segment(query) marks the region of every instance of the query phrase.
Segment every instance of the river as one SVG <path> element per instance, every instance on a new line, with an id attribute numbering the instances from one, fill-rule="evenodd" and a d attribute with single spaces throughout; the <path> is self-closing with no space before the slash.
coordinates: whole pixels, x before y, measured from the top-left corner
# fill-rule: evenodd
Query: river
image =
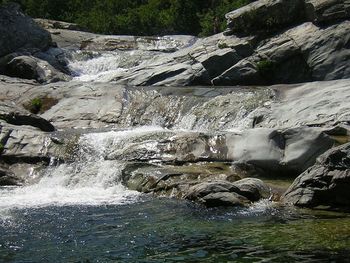
<path id="1" fill-rule="evenodd" d="M 278 203 L 267 200 L 262 200 L 248 208 L 206 208 L 201 205 L 187 201 L 158 197 L 129 190 L 122 184 L 122 172 L 126 162 L 105 157 L 117 149 L 125 147 L 137 136 L 142 144 L 151 135 L 155 136 L 160 133 L 222 129 L 228 130 L 245 128 L 245 124 L 237 113 L 228 127 L 219 126 L 222 116 L 214 123 L 203 122 L 203 118 L 192 122 L 189 115 L 184 116 L 171 127 L 153 126 L 129 127 L 125 129 L 85 132 L 79 139 L 79 147 L 74 161 L 61 164 L 53 159 L 51 165 L 45 169 L 28 173 L 32 183 L 22 187 L 0 187 L 0 262 L 198 262 L 350 262 L 350 214 L 305 210 L 282 206 Z M 102 57 L 94 56 L 85 62 L 75 61 L 71 65 L 77 75 L 76 79 L 80 81 L 103 80 L 109 81 L 111 74 L 121 71 L 116 56 L 109 54 Z M 233 102 L 237 107 L 237 112 L 242 112 L 242 107 L 237 103 Z M 203 108 L 202 116 L 210 114 Z M 155 124 L 165 124 L 158 120 Z M 152 148 L 152 143 L 146 147 Z"/>

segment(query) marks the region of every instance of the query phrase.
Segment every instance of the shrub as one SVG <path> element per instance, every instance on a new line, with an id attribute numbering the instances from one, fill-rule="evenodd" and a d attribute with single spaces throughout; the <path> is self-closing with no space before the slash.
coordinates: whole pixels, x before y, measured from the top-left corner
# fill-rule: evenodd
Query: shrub
<path id="1" fill-rule="evenodd" d="M 227 43 L 219 43 L 218 46 L 219 49 L 222 49 L 229 48 L 229 47 Z"/>
<path id="2" fill-rule="evenodd" d="M 0 141 L 0 155 L 4 150 L 4 146 Z"/>
<path id="3" fill-rule="evenodd" d="M 35 114 L 39 113 L 43 105 L 42 99 L 40 98 L 35 98 L 30 101 L 29 111 Z"/>

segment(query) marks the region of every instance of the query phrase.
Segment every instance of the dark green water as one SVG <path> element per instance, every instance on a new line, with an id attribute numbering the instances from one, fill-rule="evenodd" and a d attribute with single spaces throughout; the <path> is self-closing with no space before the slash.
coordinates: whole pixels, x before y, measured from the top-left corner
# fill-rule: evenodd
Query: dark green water
<path id="1" fill-rule="evenodd" d="M 217 209 L 207 210 L 200 206 L 187 202 L 168 199 L 155 199 L 141 196 L 141 199 L 131 204 L 118 205 L 45 207 L 13 210 L 1 215 L 0 224 L 0 262 L 350 262 L 350 215 L 289 209 L 275 207 L 266 202 L 249 209 Z"/>

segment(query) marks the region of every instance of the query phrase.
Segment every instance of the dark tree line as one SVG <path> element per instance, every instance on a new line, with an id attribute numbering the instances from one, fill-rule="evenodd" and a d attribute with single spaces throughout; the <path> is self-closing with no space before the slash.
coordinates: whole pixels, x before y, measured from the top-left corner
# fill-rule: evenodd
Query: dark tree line
<path id="1" fill-rule="evenodd" d="M 12 1 L 21 4 L 23 10 L 32 17 L 36 17 L 73 22 L 85 27 L 94 32 L 108 34 L 154 35 L 173 34 L 210 35 L 224 30 L 226 25 L 225 14 L 252 1 L 253 0 L 0 0 L 0 4 Z"/>

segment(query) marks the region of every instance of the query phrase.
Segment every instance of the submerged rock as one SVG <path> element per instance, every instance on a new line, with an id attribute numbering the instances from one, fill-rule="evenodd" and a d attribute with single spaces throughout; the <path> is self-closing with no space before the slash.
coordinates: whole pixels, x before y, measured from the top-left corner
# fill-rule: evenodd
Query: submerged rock
<path id="1" fill-rule="evenodd" d="M 315 165 L 310 168 L 298 177 L 286 192 L 283 197 L 284 203 L 292 204 L 297 206 L 315 208 L 315 207 L 332 208 L 336 208 L 350 210 L 350 145 L 348 142 L 347 144 L 331 149 L 319 157 Z"/>

